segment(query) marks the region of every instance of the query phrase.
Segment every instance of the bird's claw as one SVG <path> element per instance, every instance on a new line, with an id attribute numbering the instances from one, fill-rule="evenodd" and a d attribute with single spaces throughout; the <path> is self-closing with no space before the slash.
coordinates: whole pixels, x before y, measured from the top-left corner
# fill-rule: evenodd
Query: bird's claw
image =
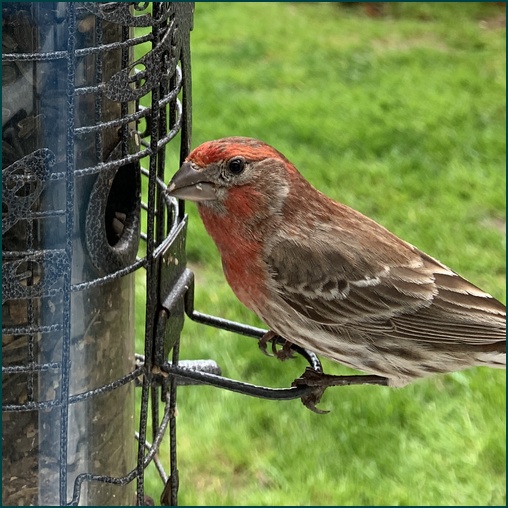
<path id="1" fill-rule="evenodd" d="M 304 373 L 292 383 L 292 386 L 306 386 L 315 388 L 309 394 L 305 395 L 301 398 L 303 404 L 313 411 L 321 414 L 329 412 L 320 410 L 316 407 L 326 389 L 331 386 L 345 386 L 366 384 L 388 386 L 388 379 L 381 376 L 373 375 L 331 375 L 323 373 L 307 367 Z"/>
<path id="2" fill-rule="evenodd" d="M 267 356 L 273 356 L 267 350 L 267 344 L 274 339 L 274 338 L 278 336 L 273 331 L 269 331 L 266 333 L 259 339 L 258 344 L 260 350 Z"/>
<path id="3" fill-rule="evenodd" d="M 291 349 L 292 343 L 286 339 L 281 349 L 277 350 L 277 343 L 274 339 L 272 342 L 272 351 L 279 360 L 284 361 L 295 357 Z"/>
<path id="4" fill-rule="evenodd" d="M 322 410 L 316 407 L 316 404 L 320 402 L 322 396 L 326 388 L 317 388 L 310 393 L 311 394 L 306 395 L 301 398 L 303 405 L 315 413 L 320 414 L 326 414 L 330 412 L 329 410 Z"/>
<path id="5" fill-rule="evenodd" d="M 272 331 L 268 331 L 261 338 L 258 343 L 259 348 L 265 355 L 270 357 L 274 356 L 283 361 L 295 357 L 291 349 L 292 344 L 289 340 L 284 340 L 284 342 L 281 349 L 277 349 L 279 337 L 276 333 Z M 267 346 L 270 341 L 272 353 L 271 355 L 267 350 Z"/>
<path id="6" fill-rule="evenodd" d="M 327 410 L 322 410 L 316 407 L 316 406 L 320 401 L 326 389 L 329 385 L 327 384 L 323 386 L 323 378 L 324 374 L 316 371 L 311 368 L 307 367 L 304 373 L 298 378 L 293 381 L 292 386 L 305 386 L 314 387 L 314 389 L 309 393 L 301 397 L 302 404 L 312 411 L 318 414 L 325 414 L 330 412 Z"/>

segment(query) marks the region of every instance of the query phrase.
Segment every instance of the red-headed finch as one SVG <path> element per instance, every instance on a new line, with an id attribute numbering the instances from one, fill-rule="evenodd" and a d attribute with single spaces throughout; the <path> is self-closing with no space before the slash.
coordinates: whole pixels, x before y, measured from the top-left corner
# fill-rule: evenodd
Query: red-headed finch
<path id="1" fill-rule="evenodd" d="M 505 306 L 433 258 L 402 240 L 377 223 L 353 209 L 332 200 L 310 185 L 287 158 L 275 149 L 259 140 L 241 137 L 231 137 L 204 143 L 192 151 L 168 186 L 170 196 L 196 202 L 205 227 L 219 249 L 226 279 L 241 302 L 257 314 L 278 335 L 291 342 L 353 368 L 387 378 L 389 386 L 402 386 L 416 379 L 430 375 L 455 371 L 474 366 L 506 367 Z"/>

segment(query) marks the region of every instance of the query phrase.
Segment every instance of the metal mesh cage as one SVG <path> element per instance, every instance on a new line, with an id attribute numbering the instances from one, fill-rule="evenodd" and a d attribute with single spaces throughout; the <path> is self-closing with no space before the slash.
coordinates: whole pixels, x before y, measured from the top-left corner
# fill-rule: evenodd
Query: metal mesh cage
<path id="1" fill-rule="evenodd" d="M 148 396 L 154 355 L 168 357 L 183 324 L 183 303 L 171 307 L 171 313 L 161 310 L 171 286 L 185 268 L 184 249 L 185 219 L 177 204 L 163 195 L 166 164 L 176 168 L 190 147 L 190 86 L 189 33 L 192 27 L 193 3 L 112 3 L 76 2 L 2 3 L 2 96 L 2 179 L 3 423 L 3 505 L 58 504 L 118 505 L 143 504 L 143 471 L 155 452 L 146 446 Z M 134 271 L 143 266 L 148 281 L 146 293 L 145 354 L 136 358 L 134 339 Z M 139 425 L 134 419 L 134 383 L 142 383 L 143 408 Z M 152 425 L 155 437 L 159 436 L 159 416 L 156 410 Z M 166 425 L 171 416 L 171 403 L 161 421 Z M 138 457 L 133 436 L 139 426 Z M 142 187 L 148 202 L 140 200 Z M 171 389 L 168 381 L 163 396 Z"/>

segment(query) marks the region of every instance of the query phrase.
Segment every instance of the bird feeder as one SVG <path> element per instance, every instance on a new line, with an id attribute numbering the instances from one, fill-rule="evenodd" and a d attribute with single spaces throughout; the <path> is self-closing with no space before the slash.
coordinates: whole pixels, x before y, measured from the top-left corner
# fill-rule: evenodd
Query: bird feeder
<path id="1" fill-rule="evenodd" d="M 135 385 L 142 368 L 135 354 L 135 271 L 143 267 L 153 280 L 160 276 L 161 261 L 170 242 L 162 240 L 185 230 L 174 204 L 164 197 L 160 182 L 173 145 L 172 164 L 176 169 L 190 146 L 190 82 L 189 41 L 193 12 L 192 3 L 6 2 L 2 4 L 2 229 L 3 301 L 2 346 L 3 436 L 2 499 L 4 505 L 131 505 L 142 499 L 142 474 L 147 461 L 146 432 L 135 418 Z M 146 334 L 152 344 L 162 295 L 150 287 L 147 293 Z M 162 354 L 167 354 L 177 339 L 184 315 L 174 308 L 169 332 L 163 336 Z M 164 270 L 167 281 L 186 266 L 183 254 L 181 268 Z M 149 203 L 141 203 L 142 185 L 146 190 Z M 134 438 L 137 428 L 140 435 L 140 452 Z"/>

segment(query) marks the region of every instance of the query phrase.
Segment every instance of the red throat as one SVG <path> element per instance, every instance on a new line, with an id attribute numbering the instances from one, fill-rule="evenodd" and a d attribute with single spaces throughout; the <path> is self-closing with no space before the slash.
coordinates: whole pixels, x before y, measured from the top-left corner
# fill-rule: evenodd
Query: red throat
<path id="1" fill-rule="evenodd" d="M 232 213 L 227 215 L 217 214 L 202 204 L 198 206 L 200 215 L 207 231 L 214 241 L 221 256 L 224 273 L 229 284 L 240 301 L 249 308 L 253 310 L 253 302 L 260 301 L 265 297 L 263 287 L 258 283 L 264 280 L 265 274 L 262 266 L 252 260 L 262 260 L 262 243 L 248 234 L 245 228 L 245 219 L 254 211 L 250 208 L 252 202 L 241 197 L 239 192 L 232 191 L 228 199 L 228 209 Z"/>

